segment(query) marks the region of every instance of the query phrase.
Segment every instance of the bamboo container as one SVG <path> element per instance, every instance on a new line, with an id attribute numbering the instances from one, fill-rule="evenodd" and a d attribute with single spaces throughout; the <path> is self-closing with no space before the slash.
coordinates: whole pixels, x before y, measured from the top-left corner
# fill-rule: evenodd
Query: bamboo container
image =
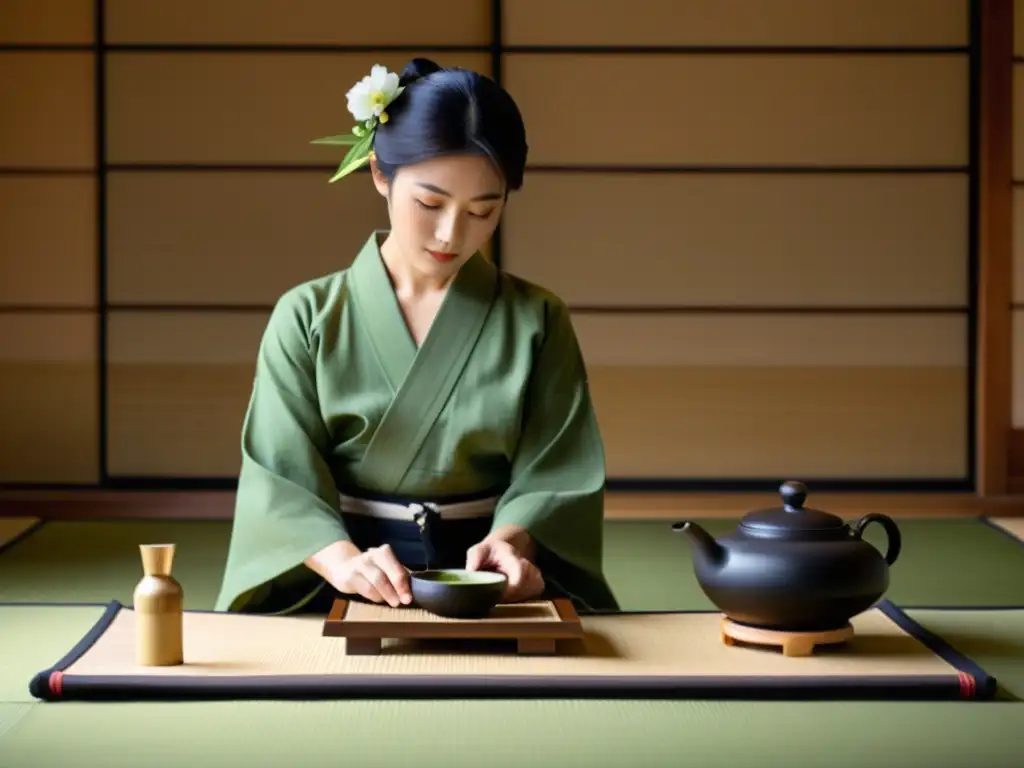
<path id="1" fill-rule="evenodd" d="M 142 666 L 169 666 L 183 664 L 183 589 L 171 574 L 175 545 L 171 544 L 140 545 L 144 575 L 134 590 L 134 611 L 136 618 L 136 662 Z"/>

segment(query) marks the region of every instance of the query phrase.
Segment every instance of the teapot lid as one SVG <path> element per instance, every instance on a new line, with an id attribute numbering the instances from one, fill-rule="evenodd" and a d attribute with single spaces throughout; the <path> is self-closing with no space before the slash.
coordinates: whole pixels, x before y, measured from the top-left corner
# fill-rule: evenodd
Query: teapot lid
<path id="1" fill-rule="evenodd" d="M 796 535 L 809 532 L 826 532 L 839 533 L 845 526 L 844 521 L 838 516 L 819 510 L 803 507 L 809 490 L 803 483 L 796 481 L 787 481 L 782 484 L 779 491 L 783 501 L 783 507 L 769 508 L 748 513 L 740 523 L 740 527 L 753 533 L 784 537 L 788 534 Z"/>

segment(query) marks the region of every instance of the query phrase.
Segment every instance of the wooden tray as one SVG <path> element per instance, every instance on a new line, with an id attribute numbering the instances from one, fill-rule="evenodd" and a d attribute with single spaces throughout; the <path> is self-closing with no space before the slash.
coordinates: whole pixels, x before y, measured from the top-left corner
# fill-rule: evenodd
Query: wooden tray
<path id="1" fill-rule="evenodd" d="M 346 638 L 346 655 L 371 655 L 380 653 L 384 639 L 501 639 L 516 640 L 518 654 L 556 654 L 558 640 L 582 638 L 584 633 L 579 617 L 570 601 L 562 598 L 497 605 L 488 618 L 476 620 L 462 620 L 440 617 L 415 607 L 401 608 L 350 601 L 339 597 L 334 603 L 323 625 L 323 636 Z"/>

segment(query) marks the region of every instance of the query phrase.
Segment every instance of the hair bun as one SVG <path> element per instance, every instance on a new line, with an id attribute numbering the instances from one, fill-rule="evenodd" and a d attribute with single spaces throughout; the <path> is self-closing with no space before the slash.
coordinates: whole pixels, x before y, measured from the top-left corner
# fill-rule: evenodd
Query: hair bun
<path id="1" fill-rule="evenodd" d="M 441 70 L 443 68 L 432 60 L 425 58 L 414 58 L 405 66 L 400 75 L 400 85 L 405 86 L 428 75 Z"/>

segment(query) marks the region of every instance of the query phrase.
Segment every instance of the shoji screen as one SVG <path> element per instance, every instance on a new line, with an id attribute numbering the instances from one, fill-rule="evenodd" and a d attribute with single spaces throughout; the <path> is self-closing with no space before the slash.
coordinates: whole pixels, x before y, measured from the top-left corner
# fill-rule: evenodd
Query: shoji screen
<path id="1" fill-rule="evenodd" d="M 1014 54 L 1014 140 L 1013 155 L 1014 203 L 1014 294 L 1014 376 L 1013 421 L 1015 429 L 1024 429 L 1024 0 L 1016 0 L 1014 9 L 1015 27 Z"/>
<path id="2" fill-rule="evenodd" d="M 386 5 L 341 3 L 336 0 L 251 0 L 243 5 L 227 0 L 186 0 L 165 4 L 107 0 L 108 104 L 109 342 L 109 472 L 114 476 L 229 478 L 237 474 L 239 429 L 250 388 L 257 344 L 273 300 L 292 284 L 346 266 L 373 227 L 387 226 L 386 206 L 365 176 L 336 186 L 325 183 L 342 154 L 310 143 L 310 139 L 350 129 L 344 93 L 378 61 L 397 71 L 414 55 L 425 56 L 491 73 L 489 2 L 477 0 L 444 0 Z"/>
<path id="3" fill-rule="evenodd" d="M 519 101 L 530 127 L 532 167 L 523 192 L 512 204 L 505 229 L 504 266 L 555 289 L 573 304 L 606 439 L 611 473 L 617 477 L 711 479 L 724 486 L 782 476 L 920 484 L 963 479 L 968 472 L 969 160 L 969 15 L 964 0 L 784 0 L 777 2 L 674 0 L 517 0 L 505 3 L 505 82 Z"/>
<path id="4" fill-rule="evenodd" d="M 322 0 L 187 0 L 9 0 L 0 6 L 0 90 L 15 119 L 4 119 L 0 147 L 0 245 L 6 255 L 0 289 L 0 409 L 3 482 L 230 481 L 238 470 L 238 439 L 259 336 L 275 297 L 297 282 L 347 265 L 370 228 L 387 224 L 384 204 L 368 183 L 326 184 L 339 155 L 309 139 L 349 128 L 344 92 L 377 61 L 397 69 L 416 54 L 498 75 L 524 109 L 531 150 L 525 189 L 512 200 L 496 254 L 506 269 L 551 287 L 570 302 L 587 360 L 613 478 L 735 487 L 789 476 L 842 483 L 954 484 L 966 478 L 969 437 L 970 30 L 967 0 L 635 0 L 402 0 L 383 5 Z"/>
<path id="5" fill-rule="evenodd" d="M 91 0 L 5 0 L 0 6 L 0 173 L 0 418 L 0 483 L 95 483 L 99 477 L 99 439 L 97 257 L 97 152 L 93 7 Z"/>

